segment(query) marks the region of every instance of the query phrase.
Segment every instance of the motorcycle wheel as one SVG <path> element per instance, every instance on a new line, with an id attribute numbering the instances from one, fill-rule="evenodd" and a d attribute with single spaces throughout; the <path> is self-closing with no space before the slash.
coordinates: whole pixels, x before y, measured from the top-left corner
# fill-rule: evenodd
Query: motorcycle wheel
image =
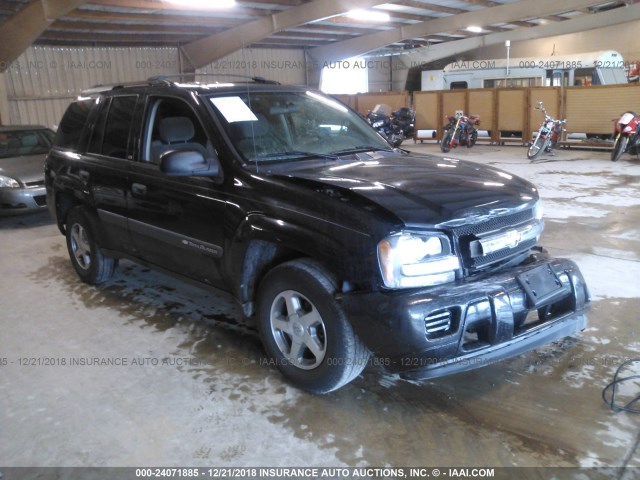
<path id="1" fill-rule="evenodd" d="M 441 141 L 441 143 L 440 147 L 442 152 L 446 153 L 450 151 L 451 150 L 451 146 L 450 146 L 453 136 L 453 129 L 449 129 Z"/>
<path id="2" fill-rule="evenodd" d="M 619 135 L 616 139 L 613 148 L 611 155 L 611 160 L 614 162 L 618 161 L 622 155 L 626 150 L 629 138 L 626 136 Z"/>
<path id="3" fill-rule="evenodd" d="M 467 140 L 467 148 L 470 148 L 476 144 L 477 138 L 478 135 L 477 130 L 473 130 L 469 135 L 468 139 Z"/>
<path id="4" fill-rule="evenodd" d="M 527 156 L 532 162 L 536 160 L 546 149 L 547 140 L 540 135 L 538 135 L 535 140 L 528 149 Z"/>
<path id="5" fill-rule="evenodd" d="M 402 143 L 404 141 L 404 137 L 401 135 L 392 135 L 390 139 L 390 142 L 394 148 L 398 148 Z"/>

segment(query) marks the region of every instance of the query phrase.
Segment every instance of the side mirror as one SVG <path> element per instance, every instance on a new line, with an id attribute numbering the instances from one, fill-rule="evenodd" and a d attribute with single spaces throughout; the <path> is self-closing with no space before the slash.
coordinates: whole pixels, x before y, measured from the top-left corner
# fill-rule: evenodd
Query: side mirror
<path id="1" fill-rule="evenodd" d="M 201 152 L 194 150 L 172 150 L 161 155 L 160 160 L 159 167 L 162 172 L 169 176 L 188 176 L 215 177 L 220 175 L 221 171 L 221 165 L 219 159 L 215 156 L 205 159 Z"/>

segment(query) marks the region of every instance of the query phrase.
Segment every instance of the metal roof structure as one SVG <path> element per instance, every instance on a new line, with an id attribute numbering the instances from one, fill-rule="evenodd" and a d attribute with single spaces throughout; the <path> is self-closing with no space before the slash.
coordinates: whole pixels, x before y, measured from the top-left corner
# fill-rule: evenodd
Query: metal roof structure
<path id="1" fill-rule="evenodd" d="M 189 0 L 93 0 L 86 2 L 79 0 L 0 0 L 0 62 L 10 61 L 29 45 L 104 46 L 178 46 L 196 68 L 211 62 L 244 47 L 257 47 L 305 49 L 321 58 L 335 58 L 342 51 L 359 54 L 393 54 L 406 52 L 419 47 L 443 44 L 497 33 L 510 32 L 552 24 L 557 24 L 631 5 L 637 0 L 615 1 L 564 0 L 560 2 L 540 0 L 390 0 L 384 4 L 379 0 L 236 0 L 232 6 L 224 7 L 222 0 L 210 0 L 202 7 L 185 6 Z M 387 21 L 361 20 L 348 14 L 353 8 L 388 15 Z M 472 25 L 480 27 L 480 32 L 466 30 Z"/>

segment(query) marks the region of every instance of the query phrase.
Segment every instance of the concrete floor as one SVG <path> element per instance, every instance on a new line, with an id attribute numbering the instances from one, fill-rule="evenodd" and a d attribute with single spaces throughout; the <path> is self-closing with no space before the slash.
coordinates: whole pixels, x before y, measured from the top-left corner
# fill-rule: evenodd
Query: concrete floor
<path id="1" fill-rule="evenodd" d="M 640 415 L 612 412 L 602 401 L 601 392 L 622 360 L 640 355 L 640 161 L 626 154 L 617 164 L 609 161 L 609 152 L 562 150 L 536 164 L 528 164 L 523 147 L 478 145 L 471 150 L 457 149 L 449 155 L 493 165 L 527 178 L 538 185 L 546 205 L 546 231 L 541 242 L 555 255 L 576 259 L 586 277 L 594 298 L 589 329 L 579 336 L 538 349 L 516 359 L 460 375 L 421 384 L 404 382 L 393 376 L 367 371 L 351 385 L 327 396 L 312 396 L 288 386 L 274 369 L 261 363 L 265 360 L 253 326 L 242 324 L 240 312 L 229 298 L 190 286 L 124 261 L 113 280 L 97 289 L 81 283 L 69 263 L 64 240 L 46 214 L 0 219 L 0 466 L 495 466 L 610 466 L 614 478 L 640 478 Z M 68 365 L 71 358 L 121 359 L 124 365 Z M 442 155 L 436 145 L 406 143 L 405 148 Z M 20 365 L 30 358 L 55 365 Z M 640 384 L 626 390 L 628 395 L 640 393 Z"/>

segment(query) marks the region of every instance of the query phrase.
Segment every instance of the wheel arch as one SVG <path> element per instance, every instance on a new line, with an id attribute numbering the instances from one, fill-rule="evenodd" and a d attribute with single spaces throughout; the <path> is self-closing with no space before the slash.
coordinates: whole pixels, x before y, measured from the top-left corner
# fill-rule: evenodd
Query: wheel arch
<path id="1" fill-rule="evenodd" d="M 66 220 L 68 215 L 72 208 L 82 205 L 84 203 L 79 199 L 71 191 L 63 190 L 55 191 L 54 203 L 55 207 L 55 217 L 59 231 L 64 235 L 66 235 Z"/>
<path id="2" fill-rule="evenodd" d="M 260 214 L 247 216 L 231 241 L 230 253 L 227 257 L 227 268 L 234 280 L 234 294 L 242 305 L 246 316 L 252 316 L 255 312 L 255 300 L 258 288 L 265 275 L 276 266 L 295 259 L 308 258 L 320 265 L 335 279 L 339 288 L 348 288 L 347 274 L 340 266 L 339 262 L 332 261 L 333 254 L 341 250 L 340 244 L 333 238 L 306 228 Z"/>

